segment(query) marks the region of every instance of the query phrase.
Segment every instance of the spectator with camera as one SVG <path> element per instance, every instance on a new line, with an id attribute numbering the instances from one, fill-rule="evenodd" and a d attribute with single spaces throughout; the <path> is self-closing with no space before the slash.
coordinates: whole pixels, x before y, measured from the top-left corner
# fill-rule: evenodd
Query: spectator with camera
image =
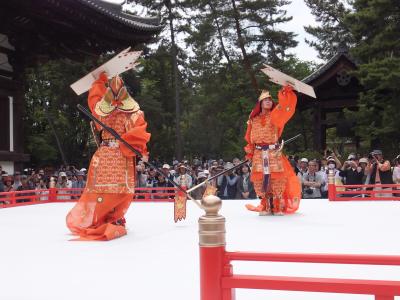
<path id="1" fill-rule="evenodd" d="M 316 172 L 318 171 L 318 166 L 317 162 L 314 160 L 309 162 L 308 166 L 308 170 L 302 177 L 302 186 L 303 198 L 321 198 L 321 187 L 326 184 L 326 183 L 320 173 Z"/>
<path id="2" fill-rule="evenodd" d="M 364 174 L 362 167 L 359 164 L 354 154 L 350 154 L 348 157 L 347 161 L 345 161 L 339 173 L 339 177 L 340 175 L 344 180 L 344 184 L 347 185 L 359 185 L 363 184 L 363 180 Z"/>
<path id="3" fill-rule="evenodd" d="M 178 185 L 186 187 L 188 190 L 192 185 L 193 180 L 192 177 L 188 174 L 187 173 L 187 168 L 184 163 L 180 163 L 177 168 L 177 173 L 178 173 L 174 180 Z"/>
<path id="4" fill-rule="evenodd" d="M 56 187 L 60 189 L 68 189 L 72 188 L 72 182 L 69 180 L 68 179 L 66 172 L 59 172 Z M 63 195 L 58 195 L 57 198 L 59 200 L 69 200 L 72 198 L 69 196 L 64 194 L 68 194 L 71 192 L 63 190 L 61 191 L 59 191 L 57 192 Z"/>
<path id="5" fill-rule="evenodd" d="M 370 184 L 378 184 L 376 185 L 385 184 L 393 184 L 392 172 L 391 171 L 391 165 L 389 160 L 384 159 L 383 154 L 381 150 L 374 150 L 369 157 L 370 161 L 366 168 L 366 173 L 370 175 Z M 375 195 L 378 197 L 391 197 L 393 193 L 376 193 Z M 392 188 L 383 188 L 380 186 L 376 186 L 373 190 L 380 191 L 385 190 L 389 190 Z"/>
<path id="6" fill-rule="evenodd" d="M 307 173 L 308 169 L 308 162 L 309 162 L 307 158 L 301 158 L 299 164 L 297 175 L 300 179 L 304 176 L 303 175 Z"/>

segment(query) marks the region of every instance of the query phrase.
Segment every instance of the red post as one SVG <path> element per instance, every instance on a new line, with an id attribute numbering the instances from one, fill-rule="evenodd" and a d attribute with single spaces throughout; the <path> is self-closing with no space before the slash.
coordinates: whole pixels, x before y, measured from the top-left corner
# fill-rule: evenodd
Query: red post
<path id="1" fill-rule="evenodd" d="M 394 296 L 377 295 L 376 295 L 375 296 L 375 300 L 394 300 Z"/>
<path id="2" fill-rule="evenodd" d="M 16 196 L 14 190 L 12 193 L 11 191 L 10 198 L 10 203 L 11 205 L 15 205 L 16 203 Z"/>
<path id="3" fill-rule="evenodd" d="M 225 289 L 222 288 L 222 276 L 232 276 L 232 267 L 225 258 L 225 218 L 218 214 L 222 204 L 221 200 L 215 196 L 211 195 L 206 197 L 202 200 L 202 205 L 207 214 L 199 218 L 200 272 L 200 300 L 234 300 L 234 289 L 229 288 Z"/>
<path id="4" fill-rule="evenodd" d="M 56 202 L 57 189 L 55 188 L 49 188 L 48 200 L 51 202 Z"/>
<path id="5" fill-rule="evenodd" d="M 335 179 L 335 175 L 333 170 L 329 170 L 328 177 L 328 197 L 329 201 L 335 201 L 336 199 L 336 192 Z"/>

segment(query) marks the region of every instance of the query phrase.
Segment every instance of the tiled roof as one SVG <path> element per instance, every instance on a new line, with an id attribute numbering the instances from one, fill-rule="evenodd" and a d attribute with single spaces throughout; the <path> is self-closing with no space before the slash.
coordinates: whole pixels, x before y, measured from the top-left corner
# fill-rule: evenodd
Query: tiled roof
<path id="1" fill-rule="evenodd" d="M 122 11 L 122 5 L 117 3 L 111 3 L 106 1 L 98 0 L 77 0 L 85 5 L 90 7 L 105 15 L 114 19 L 133 28 L 149 32 L 158 32 L 162 29 L 159 18 L 154 18 L 150 17 L 148 18 L 136 16 L 126 12 Z"/>
<path id="2" fill-rule="evenodd" d="M 348 59 L 348 60 L 356 65 L 356 64 L 355 60 L 351 57 L 348 51 L 340 51 L 334 55 L 327 63 L 313 73 L 308 76 L 301 81 L 308 84 L 311 82 L 315 79 L 319 77 L 324 73 L 330 69 L 336 62 L 340 60 L 341 57 L 344 57 Z"/>

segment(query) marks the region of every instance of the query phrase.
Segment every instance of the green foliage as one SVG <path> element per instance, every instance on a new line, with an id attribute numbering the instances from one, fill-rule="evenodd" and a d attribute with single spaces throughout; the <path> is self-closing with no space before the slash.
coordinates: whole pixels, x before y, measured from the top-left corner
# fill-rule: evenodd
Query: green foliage
<path id="1" fill-rule="evenodd" d="M 357 120 L 356 134 L 364 141 L 368 141 L 371 148 L 383 148 L 386 154 L 395 154 L 400 145 L 400 136 L 398 132 L 400 125 L 400 119 L 397 114 L 400 108 L 399 96 L 400 92 L 400 42 L 399 38 L 400 26 L 400 8 L 397 0 L 355 0 L 354 5 L 354 12 L 348 15 L 346 20 L 356 40 L 356 46 L 353 50 L 353 54 L 357 57 L 360 63 L 356 74 L 365 90 L 360 96 L 358 104 L 359 109 L 354 115 Z"/>
<path id="2" fill-rule="evenodd" d="M 26 108 L 24 120 L 24 128 L 27 139 L 26 147 L 28 152 L 32 155 L 32 163 L 39 165 L 50 163 L 62 163 L 61 153 L 56 141 L 55 135 L 51 128 L 50 122 L 53 123 L 54 128 L 60 142 L 61 148 L 65 155 L 67 163 L 82 164 L 86 164 L 91 150 L 88 148 L 87 143 L 90 132 L 88 128 L 88 121 L 83 118 L 77 111 L 76 106 L 79 103 L 86 103 L 85 97 L 78 97 L 72 90 L 69 85 L 88 72 L 94 67 L 89 63 L 75 63 L 68 60 L 58 60 L 39 65 L 33 69 L 28 69 L 26 73 L 26 86 L 28 87 L 25 94 L 26 102 Z"/>
<path id="3" fill-rule="evenodd" d="M 146 116 L 152 136 L 149 147 L 152 157 L 161 160 L 170 160 L 176 152 L 176 107 L 174 85 L 174 64 L 169 21 L 172 12 L 175 38 L 179 32 L 181 38 L 177 48 L 176 62 L 179 66 L 177 77 L 181 107 L 180 125 L 183 137 L 183 152 L 188 158 L 201 155 L 209 157 L 230 159 L 243 156 L 244 137 L 248 116 L 259 94 L 251 86 L 239 44 L 239 39 L 235 24 L 236 17 L 242 30 L 243 42 L 253 68 L 258 69 L 266 62 L 299 79 L 306 77 L 315 69 L 314 64 L 300 61 L 286 51 L 297 44 L 293 33 L 280 30 L 277 25 L 287 22 L 290 18 L 282 7 L 289 1 L 235 1 L 238 11 L 233 10 L 232 1 L 213 0 L 155 1 L 141 1 L 147 8 L 159 10 L 166 26 L 154 50 L 147 50 L 138 72 L 126 72 L 123 76 L 130 93 L 139 103 Z M 25 121 L 28 138 L 27 148 L 35 164 L 58 163 L 62 161 L 55 137 L 48 123 L 51 119 L 68 163 L 85 164 L 94 150 L 88 123 L 76 110 L 76 103 L 86 103 L 87 93 L 78 98 L 68 86 L 105 60 L 108 56 L 102 56 L 99 61 L 72 62 L 67 60 L 51 61 L 27 72 L 27 108 Z M 302 150 L 310 143 L 311 119 L 307 114 L 297 113 L 284 132 L 286 139 L 299 133 L 299 121 L 306 137 L 288 145 L 288 150 Z M 279 87 L 271 84 L 261 72 L 255 74 L 260 88 L 268 88 L 275 96 Z"/>
<path id="4" fill-rule="evenodd" d="M 305 40 L 308 44 L 317 50 L 321 59 L 325 60 L 329 59 L 336 54 L 338 48 L 342 43 L 350 47 L 355 43 L 351 32 L 345 22 L 345 18 L 352 11 L 345 4 L 343 0 L 305 0 L 306 5 L 310 8 L 313 15 L 315 16 L 316 20 L 319 24 L 318 26 L 305 26 L 304 28 L 306 32 L 313 36 L 316 40 Z"/>

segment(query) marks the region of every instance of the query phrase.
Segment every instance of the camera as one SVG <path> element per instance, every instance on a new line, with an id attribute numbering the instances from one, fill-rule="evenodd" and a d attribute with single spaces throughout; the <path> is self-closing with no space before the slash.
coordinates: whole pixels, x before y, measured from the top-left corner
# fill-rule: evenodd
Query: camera
<path id="1" fill-rule="evenodd" d="M 309 195 L 313 194 L 313 189 L 311 188 L 307 188 L 303 190 L 305 191 L 304 192 Z"/>

